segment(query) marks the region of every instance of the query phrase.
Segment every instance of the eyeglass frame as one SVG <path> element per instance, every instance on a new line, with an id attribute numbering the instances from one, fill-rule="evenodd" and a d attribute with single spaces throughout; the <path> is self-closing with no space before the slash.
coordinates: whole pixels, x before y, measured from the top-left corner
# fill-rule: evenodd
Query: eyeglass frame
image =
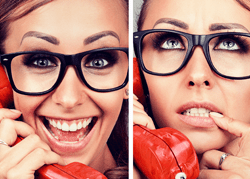
<path id="1" fill-rule="evenodd" d="M 250 33 L 232 32 L 226 32 L 203 35 L 201 35 L 191 34 L 179 31 L 167 29 L 149 29 L 151 30 L 147 30 L 135 32 L 133 34 L 134 49 L 136 57 L 139 59 L 139 64 L 143 71 L 144 71 L 149 74 L 159 76 L 165 76 L 172 75 L 178 72 L 185 66 L 186 66 L 190 59 L 193 53 L 193 52 L 197 46 L 201 46 L 203 50 L 206 60 L 210 68 L 213 71 L 220 76 L 228 79 L 237 80 L 242 80 L 250 78 L 250 74 L 249 76 L 238 77 L 228 76 L 221 73 L 215 68 L 212 62 L 209 51 L 209 43 L 213 38 L 224 35 L 237 35 L 250 37 Z M 161 73 L 153 72 L 147 69 L 144 64 L 143 62 L 142 55 L 142 44 L 143 38 L 148 34 L 153 33 L 155 32 L 164 32 L 173 33 L 184 36 L 187 39 L 188 43 L 188 48 L 186 52 L 185 58 L 184 58 L 182 63 L 178 69 L 172 72 L 168 73 Z"/>
<path id="2" fill-rule="evenodd" d="M 123 83 L 119 86 L 114 88 L 106 89 L 98 89 L 93 87 L 89 85 L 84 76 L 81 68 L 81 64 L 82 58 L 88 54 L 92 53 L 97 52 L 112 50 L 117 50 L 122 51 L 126 53 L 128 58 L 128 48 L 120 47 L 111 47 L 109 48 L 103 48 L 95 49 L 71 55 L 68 55 L 46 51 L 26 51 L 13 53 L 5 54 L 0 55 L 0 64 L 4 65 L 6 68 L 10 83 L 14 91 L 15 91 L 20 94 L 34 96 L 47 94 L 54 90 L 59 86 L 63 79 L 65 75 L 67 65 L 68 66 L 73 66 L 77 72 L 77 74 L 80 78 L 83 83 L 90 89 L 97 92 L 110 92 L 115 91 L 121 89 L 127 85 L 128 81 L 128 77 L 129 71 L 127 71 L 127 74 L 125 79 Z M 18 89 L 17 88 L 14 83 L 11 72 L 11 61 L 12 61 L 14 57 L 25 54 L 36 54 L 38 53 L 47 55 L 51 55 L 56 57 L 60 60 L 61 64 L 59 74 L 57 79 L 53 86 L 49 89 L 45 91 L 39 92 L 25 92 Z"/>

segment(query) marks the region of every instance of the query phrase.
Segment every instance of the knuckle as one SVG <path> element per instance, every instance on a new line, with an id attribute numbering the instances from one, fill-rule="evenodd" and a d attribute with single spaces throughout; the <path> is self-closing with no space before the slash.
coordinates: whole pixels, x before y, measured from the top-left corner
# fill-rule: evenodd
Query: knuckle
<path id="1" fill-rule="evenodd" d="M 19 178 L 18 175 L 18 173 L 13 170 L 15 169 L 10 169 L 7 173 L 6 175 L 7 179 L 12 179 Z"/>
<path id="2" fill-rule="evenodd" d="M 1 125 L 4 127 L 13 125 L 13 120 L 7 119 L 2 119 L 1 121 Z"/>
<path id="3" fill-rule="evenodd" d="M 44 149 L 40 148 L 36 148 L 33 152 L 34 152 L 34 155 L 41 157 L 46 155 L 46 153 Z"/>
<path id="4" fill-rule="evenodd" d="M 32 134 L 28 136 L 28 139 L 32 142 L 30 143 L 36 144 L 41 142 L 41 140 L 39 136 L 35 134 Z"/>
<path id="5" fill-rule="evenodd" d="M 230 126 L 233 122 L 234 124 L 234 119 L 233 118 L 229 118 L 227 121 L 227 125 Z"/>

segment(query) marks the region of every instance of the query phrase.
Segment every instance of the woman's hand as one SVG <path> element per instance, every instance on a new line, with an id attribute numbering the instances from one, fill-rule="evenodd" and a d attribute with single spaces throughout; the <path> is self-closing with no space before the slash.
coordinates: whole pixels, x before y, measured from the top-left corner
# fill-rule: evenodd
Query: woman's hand
<path id="1" fill-rule="evenodd" d="M 239 178 L 246 179 L 250 177 L 250 124 L 245 123 L 231 118 L 220 116 L 222 117 L 213 116 L 215 115 L 210 115 L 214 120 L 217 125 L 222 129 L 236 136 L 237 137 L 223 148 L 223 152 L 216 150 L 207 151 L 203 155 L 200 165 L 201 170 L 199 178 L 203 179 L 224 178 Z M 232 154 L 227 157 L 221 165 L 221 171 L 219 165 L 220 158 L 224 153 L 228 153 Z"/>
<path id="2" fill-rule="evenodd" d="M 153 121 L 144 110 L 144 109 L 143 105 L 139 102 L 138 103 L 138 99 L 134 94 L 133 97 L 133 124 L 137 124 L 142 125 L 150 129 L 155 129 L 155 127 Z"/>
<path id="3" fill-rule="evenodd" d="M 0 109 L 0 139 L 7 143 L 9 145 L 0 144 L 0 178 L 9 178 L 7 179 L 16 178 L 34 178 L 35 171 L 45 164 L 57 163 L 61 165 L 65 165 L 65 164 L 61 157 L 57 154 L 51 151 L 50 147 L 46 143 L 41 140 L 39 136 L 35 134 L 34 129 L 27 124 L 23 122 L 13 120 L 20 116 L 21 112 L 17 111 L 13 111 L 8 109 Z M 18 135 L 26 138 L 11 148 L 16 140 Z"/>

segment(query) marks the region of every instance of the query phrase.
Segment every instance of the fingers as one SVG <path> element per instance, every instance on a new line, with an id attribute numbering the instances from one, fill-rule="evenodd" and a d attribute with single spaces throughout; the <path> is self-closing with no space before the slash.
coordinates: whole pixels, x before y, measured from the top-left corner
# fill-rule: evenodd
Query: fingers
<path id="1" fill-rule="evenodd" d="M 8 171 L 13 175 L 18 175 L 23 174 L 21 175 L 26 176 L 30 175 L 33 176 L 36 170 L 43 166 L 45 164 L 51 164 L 56 163 L 61 165 L 65 165 L 65 163 L 61 157 L 57 154 L 51 151 L 47 151 L 40 148 L 37 148 L 31 153 L 27 156 L 17 165 L 10 170 Z"/>
<path id="2" fill-rule="evenodd" d="M 244 176 L 249 176 L 250 166 L 250 161 L 232 155 L 228 155 L 224 160 L 221 159 L 223 154 L 225 154 L 226 153 L 216 150 L 211 150 L 204 153 L 200 162 L 200 166 L 201 172 L 200 171 L 199 179 L 203 179 L 224 178 L 244 178 Z M 222 161 L 221 165 L 219 167 L 220 160 Z"/>
<path id="3" fill-rule="evenodd" d="M 38 148 L 42 149 L 46 151 L 50 151 L 50 147 L 44 142 L 40 139 L 40 137 L 34 134 L 32 134 L 27 137 L 19 143 L 11 148 L 11 150 L 6 154 L 4 159 L 0 162 L 6 163 L 6 167 L 9 168 L 16 165 L 32 152 Z M 10 161 L 8 160 L 11 159 Z"/>
<path id="4" fill-rule="evenodd" d="M 13 119 L 13 120 L 18 118 L 19 116 L 20 118 L 21 112 L 19 111 L 14 109 L 10 109 L 2 108 L 0 110 L 0 122 L 4 119 Z"/>
<path id="5" fill-rule="evenodd" d="M 219 151 L 215 150 L 211 150 L 204 153 L 200 163 L 200 168 L 203 169 L 220 169 L 221 166 L 221 169 L 227 169 L 229 165 L 230 167 L 232 164 L 232 162 L 235 157 L 231 155 L 226 157 L 224 161 L 222 163 L 220 167 L 219 168 L 219 164 L 221 157 L 224 153 L 224 152 Z"/>
<path id="6" fill-rule="evenodd" d="M 142 125 L 150 129 L 154 130 L 155 128 L 154 124 L 151 118 L 147 115 L 142 114 L 142 113 L 135 112 L 133 113 L 134 117 L 134 124 L 137 124 Z"/>
<path id="7" fill-rule="evenodd" d="M 134 122 L 132 123 L 142 125 L 150 129 L 155 129 L 155 128 L 152 118 L 148 116 L 148 115 L 144 110 L 144 109 L 143 105 L 139 102 L 138 102 L 136 97 L 134 94 L 133 107 L 133 118 Z"/>
<path id="8" fill-rule="evenodd" d="M 10 119 L 3 119 L 1 123 L 0 124 L 0 139 L 4 140 L 8 145 L 13 145 L 16 140 L 18 134 L 19 135 L 23 137 L 26 137 L 30 135 L 30 134 L 34 134 L 35 132 L 33 128 L 27 124 L 23 122 L 19 121 L 15 121 Z"/>
<path id="9" fill-rule="evenodd" d="M 51 164 L 56 163 L 61 165 L 65 165 L 65 163 L 61 157 L 57 154 L 51 151 L 44 150 L 40 148 L 38 148 L 33 151 L 27 156 L 17 165 L 9 170 L 7 174 L 7 177 L 10 178 L 29 178 L 34 177 L 34 172 L 45 164 Z"/>
<path id="10" fill-rule="evenodd" d="M 198 179 L 219 179 L 219 178 L 223 179 L 227 179 L 231 178 L 234 179 L 238 178 L 236 179 L 242 179 L 240 178 L 244 179 L 242 177 L 232 172 L 220 170 L 208 170 L 204 169 L 200 171 L 200 175 L 199 175 Z"/>
<path id="11" fill-rule="evenodd" d="M 51 151 L 50 147 L 43 141 L 41 140 L 39 136 L 35 134 L 34 129 L 24 122 L 11 120 L 12 119 L 3 119 L 0 125 L 0 138 L 10 145 L 16 141 L 17 135 L 22 135 L 20 136 L 26 137 L 23 140 L 14 146 L 11 147 L 3 145 L 0 145 L 0 177 L 9 178 L 34 178 L 34 171 L 38 169 L 45 164 L 57 163 L 61 165 L 65 165 L 65 164 L 61 157 L 57 154 Z"/>
<path id="12" fill-rule="evenodd" d="M 222 116 L 222 115 L 219 117 L 218 113 L 210 112 L 210 117 L 212 117 L 213 118 L 215 123 L 222 129 L 228 131 L 230 133 L 235 135 L 239 137 L 242 137 L 244 134 L 249 133 L 250 125 L 246 123 L 236 120 L 232 118 Z"/>

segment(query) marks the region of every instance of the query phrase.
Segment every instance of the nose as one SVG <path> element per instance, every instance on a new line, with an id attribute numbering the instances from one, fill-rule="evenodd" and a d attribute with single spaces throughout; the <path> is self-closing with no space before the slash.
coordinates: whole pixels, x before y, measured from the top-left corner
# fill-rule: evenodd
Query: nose
<path id="1" fill-rule="evenodd" d="M 83 91 L 87 88 L 79 78 L 74 68 L 74 67 L 71 66 L 67 68 L 65 75 L 62 81 L 58 87 L 55 90 L 52 95 L 52 100 L 58 105 L 59 105 L 68 110 L 80 105 L 83 104 L 84 101 L 86 97 L 86 93 Z"/>
<path id="2" fill-rule="evenodd" d="M 207 62 L 203 51 L 201 47 L 200 48 L 199 46 L 195 48 L 192 55 L 189 60 L 189 61 L 185 68 L 186 75 L 187 77 L 186 84 L 188 87 L 189 88 L 199 87 L 200 88 L 211 89 L 214 85 L 214 75 Z"/>

